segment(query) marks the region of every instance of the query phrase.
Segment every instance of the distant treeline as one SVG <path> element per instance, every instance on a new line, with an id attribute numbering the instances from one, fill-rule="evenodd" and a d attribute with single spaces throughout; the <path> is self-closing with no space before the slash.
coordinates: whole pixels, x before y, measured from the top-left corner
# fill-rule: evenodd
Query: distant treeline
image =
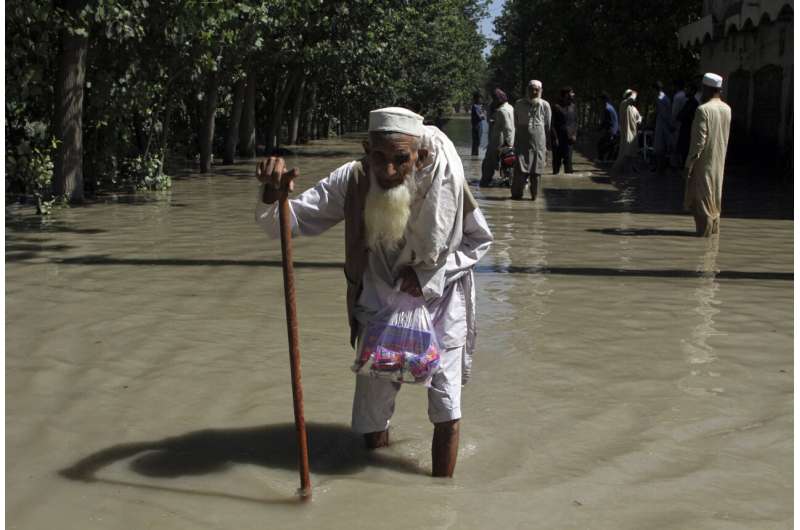
<path id="1" fill-rule="evenodd" d="M 201 171 L 208 172 L 215 154 L 230 164 L 235 156 L 254 157 L 257 142 L 269 149 L 363 127 L 370 108 L 399 104 L 430 114 L 468 100 L 472 91 L 485 82 L 484 41 L 477 24 L 485 12 L 485 0 L 269 0 L 265 1 L 147 0 L 11 0 L 6 3 L 6 197 L 18 194 L 35 195 L 42 201 L 55 195 L 81 201 L 85 193 L 121 188 L 158 188 L 170 185 L 162 170 L 168 152 L 199 158 Z"/>

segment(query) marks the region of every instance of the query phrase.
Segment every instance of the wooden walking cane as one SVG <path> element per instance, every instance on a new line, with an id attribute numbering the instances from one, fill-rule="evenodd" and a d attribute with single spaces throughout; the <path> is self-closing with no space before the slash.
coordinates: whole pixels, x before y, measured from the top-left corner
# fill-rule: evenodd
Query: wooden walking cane
<path id="1" fill-rule="evenodd" d="M 295 424 L 297 433 L 301 486 L 299 493 L 304 500 L 311 497 L 311 487 L 309 474 L 308 443 L 304 417 L 298 330 L 295 295 L 291 234 L 291 221 L 288 200 L 288 185 L 282 187 L 279 202 L 279 215 L 281 239 L 283 276 L 290 359 Z"/>

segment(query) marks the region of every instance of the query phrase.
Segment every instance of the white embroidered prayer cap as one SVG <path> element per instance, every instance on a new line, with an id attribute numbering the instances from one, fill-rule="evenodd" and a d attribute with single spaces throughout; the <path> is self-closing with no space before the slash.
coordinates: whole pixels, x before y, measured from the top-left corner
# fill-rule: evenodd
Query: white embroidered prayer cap
<path id="1" fill-rule="evenodd" d="M 542 82 L 538 80 L 530 80 L 528 86 L 537 88 L 541 90 L 543 87 Z"/>
<path id="2" fill-rule="evenodd" d="M 717 74 L 711 73 L 710 72 L 704 74 L 702 82 L 703 85 L 715 88 L 721 88 L 723 80 L 721 76 Z"/>
<path id="3" fill-rule="evenodd" d="M 424 130 L 423 124 L 424 118 L 421 116 L 407 109 L 400 107 L 389 107 L 370 111 L 369 116 L 369 124 L 368 128 L 369 132 L 396 132 L 419 137 L 423 136 Z"/>
<path id="4" fill-rule="evenodd" d="M 634 91 L 632 89 L 628 89 L 624 92 L 623 97 L 623 99 L 626 99 L 633 95 Z"/>

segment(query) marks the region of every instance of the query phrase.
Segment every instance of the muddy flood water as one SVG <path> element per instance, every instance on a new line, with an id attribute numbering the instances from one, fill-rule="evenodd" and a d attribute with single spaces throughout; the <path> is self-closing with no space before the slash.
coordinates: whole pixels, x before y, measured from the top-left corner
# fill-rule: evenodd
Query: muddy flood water
<path id="1" fill-rule="evenodd" d="M 432 479 L 426 395 L 421 387 L 405 387 L 399 396 L 390 447 L 369 455 L 349 429 L 354 382 L 345 313 L 343 225 L 317 238 L 295 239 L 300 341 L 314 493 L 310 504 L 296 501 L 297 475 L 279 243 L 263 236 L 253 221 L 256 189 L 253 162 L 216 167 L 214 175 L 179 172 L 169 193 L 112 198 L 37 219 L 27 208 L 6 208 L 6 522 L 8 529 L 494 529 L 742 529 L 789 529 L 793 520 L 793 231 L 791 206 L 756 175 L 727 184 L 720 237 L 709 240 L 693 238 L 693 220 L 681 212 L 680 183 L 646 174 L 614 183 L 580 157 L 576 176 L 545 176 L 537 202 L 508 200 L 508 189 L 474 190 L 497 241 L 476 272 L 479 328 L 473 378 L 464 390 L 460 455 L 454 480 Z M 300 191 L 359 154 L 359 137 L 317 142 L 297 149 L 288 162 L 301 168 Z M 454 120 L 447 126 L 462 155 L 468 179 L 478 179 L 480 159 L 469 156 L 467 122 Z"/>

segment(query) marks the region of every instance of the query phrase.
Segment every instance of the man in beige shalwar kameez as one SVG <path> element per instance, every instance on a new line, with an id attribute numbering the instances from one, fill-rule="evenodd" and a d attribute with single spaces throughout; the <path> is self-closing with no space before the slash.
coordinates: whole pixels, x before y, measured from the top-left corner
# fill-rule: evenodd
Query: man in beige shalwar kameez
<path id="1" fill-rule="evenodd" d="M 723 79 L 718 75 L 708 72 L 703 79 L 703 104 L 697 108 L 692 125 L 690 149 L 685 168 L 686 183 L 684 205 L 694 216 L 698 237 L 708 237 L 719 232 L 725 157 L 728 143 L 731 119 L 731 108 L 719 98 Z"/>

